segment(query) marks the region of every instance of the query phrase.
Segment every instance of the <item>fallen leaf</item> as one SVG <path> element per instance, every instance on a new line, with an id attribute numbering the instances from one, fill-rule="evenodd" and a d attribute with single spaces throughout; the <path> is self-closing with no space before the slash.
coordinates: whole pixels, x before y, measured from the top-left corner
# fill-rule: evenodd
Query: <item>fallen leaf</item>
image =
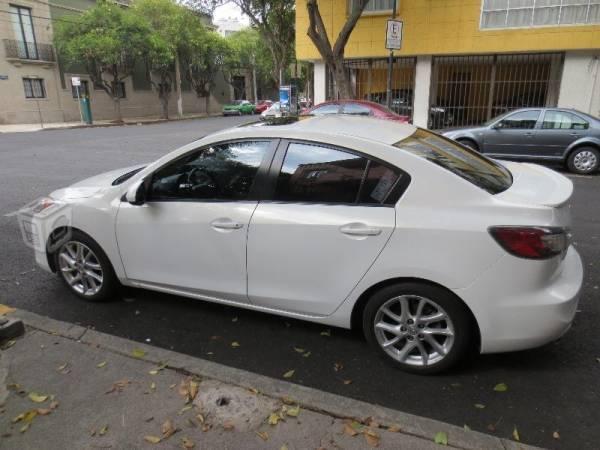
<path id="1" fill-rule="evenodd" d="M 189 403 L 193 401 L 198 393 L 199 383 L 191 377 L 185 377 L 181 382 L 178 389 L 179 394 L 185 398 L 186 403 Z"/>
<path id="2" fill-rule="evenodd" d="M 291 405 L 297 402 L 292 398 L 287 396 L 285 396 L 281 398 L 282 402 L 287 405 Z"/>
<path id="3" fill-rule="evenodd" d="M 368 445 L 372 447 L 378 447 L 380 442 L 380 438 L 379 437 L 374 431 L 370 430 L 366 430 L 364 433 L 365 438 Z"/>
<path id="4" fill-rule="evenodd" d="M 28 396 L 28 398 L 32 401 L 36 403 L 41 403 L 45 402 L 48 398 L 50 396 L 46 395 L 42 395 L 34 392 L 30 392 Z"/>
<path id="5" fill-rule="evenodd" d="M 508 390 L 508 386 L 504 383 L 500 383 L 496 385 L 493 390 L 497 392 L 505 392 Z"/>
<path id="6" fill-rule="evenodd" d="M 163 439 L 166 439 L 173 435 L 177 430 L 177 429 L 174 425 L 171 420 L 168 419 L 163 423 L 161 427 L 161 431 L 163 436 Z"/>
<path id="7" fill-rule="evenodd" d="M 190 450 L 194 448 L 195 447 L 195 443 L 193 441 L 186 437 L 183 437 L 181 440 L 181 445 L 184 450 Z"/>
<path id="8" fill-rule="evenodd" d="M 234 429 L 234 426 L 232 422 L 226 421 L 223 425 L 223 429 L 227 431 L 230 431 Z"/>
<path id="9" fill-rule="evenodd" d="M 54 410 L 55 409 L 59 406 L 59 402 L 57 401 L 52 401 L 49 406 L 50 408 L 50 409 Z"/>
<path id="10" fill-rule="evenodd" d="M 240 345 L 237 341 L 233 341 L 231 344 L 231 347 L 236 348 L 240 347 Z"/>
<path id="11" fill-rule="evenodd" d="M 349 379 L 345 379 L 347 380 L 342 380 L 343 384 L 345 385 L 349 385 L 353 383 L 353 380 Z"/>
<path id="12" fill-rule="evenodd" d="M 28 411 L 20 414 L 14 418 L 12 419 L 12 423 L 15 423 L 21 421 L 26 422 L 30 422 L 34 419 L 37 414 L 37 410 L 30 410 Z"/>
<path id="13" fill-rule="evenodd" d="M 331 331 L 332 330 L 328 329 L 323 331 L 319 334 L 322 336 L 330 337 L 331 335 Z"/>
<path id="14" fill-rule="evenodd" d="M 338 362 L 335 362 L 334 365 L 334 371 L 338 372 L 339 371 L 343 369 L 343 364 Z"/>
<path id="15" fill-rule="evenodd" d="M 471 429 L 468 425 L 464 424 L 463 427 L 464 430 L 467 431 L 471 431 Z"/>
<path id="16" fill-rule="evenodd" d="M 157 390 L 156 389 L 156 383 L 154 382 L 152 382 L 150 386 L 150 390 L 153 391 Z"/>
<path id="17" fill-rule="evenodd" d="M 69 363 L 65 363 L 60 366 L 58 366 L 56 370 L 59 372 L 61 372 L 65 370 L 67 368 L 68 364 Z"/>
<path id="18" fill-rule="evenodd" d="M 205 432 L 209 431 L 211 429 L 211 425 L 209 424 L 204 424 L 202 427 L 202 431 Z"/>
<path id="19" fill-rule="evenodd" d="M 193 401 L 197 395 L 199 386 L 198 382 L 191 380 L 190 383 L 189 397 L 189 401 Z"/>
<path id="20" fill-rule="evenodd" d="M 267 432 L 265 431 L 261 431 L 263 432 L 256 431 L 256 433 L 263 441 L 267 441 L 269 438 L 269 436 Z"/>
<path id="21" fill-rule="evenodd" d="M 5 350 L 13 346 L 16 342 L 17 341 L 13 339 L 6 342 L 1 348 L 4 350 Z"/>
<path id="22" fill-rule="evenodd" d="M 478 403 L 474 404 L 475 408 L 480 409 L 484 409 L 485 407 L 485 405 L 483 404 Z"/>
<path id="23" fill-rule="evenodd" d="M 150 416 L 145 419 L 143 420 L 146 422 L 150 422 L 155 418 L 152 416 Z"/>
<path id="24" fill-rule="evenodd" d="M 6 315 L 16 311 L 16 309 L 3 304 L 0 304 L 0 316 Z"/>
<path id="25" fill-rule="evenodd" d="M 107 432 L 109 427 L 110 426 L 106 425 L 100 429 L 98 433 L 101 436 L 105 435 Z"/>
<path id="26" fill-rule="evenodd" d="M 437 432 L 434 438 L 434 442 L 439 445 L 444 445 L 444 446 L 448 445 L 448 438 L 446 433 L 444 432 Z"/>
<path id="27" fill-rule="evenodd" d="M 153 369 L 148 372 L 151 375 L 157 375 L 159 371 L 157 369 Z"/>
<path id="28" fill-rule="evenodd" d="M 27 423 L 25 424 L 21 427 L 19 431 L 21 432 L 19 433 L 23 433 L 28 430 L 31 424 L 29 423 Z"/>
<path id="29" fill-rule="evenodd" d="M 494 424 L 488 424 L 487 427 L 488 430 L 492 432 L 495 432 L 496 430 L 496 428 Z"/>
<path id="30" fill-rule="evenodd" d="M 397 425 L 394 425 L 388 428 L 389 433 L 390 432 L 392 432 L 396 433 L 401 431 L 401 427 Z"/>
<path id="31" fill-rule="evenodd" d="M 301 353 L 305 353 L 305 349 L 298 347 L 293 347 L 296 352 Z"/>
<path id="32" fill-rule="evenodd" d="M 279 414 L 274 412 L 275 413 L 271 413 L 268 418 L 268 424 L 271 425 L 277 425 L 281 419 L 280 415 Z"/>
<path id="33" fill-rule="evenodd" d="M 107 362 L 105 361 L 100 362 L 99 365 L 98 363 L 96 367 L 99 368 L 105 367 L 107 364 Z"/>
<path id="34" fill-rule="evenodd" d="M 148 435 L 144 437 L 144 440 L 148 442 L 153 444 L 157 444 L 161 442 L 161 438 L 156 436 Z"/>
<path id="35" fill-rule="evenodd" d="M 380 428 L 380 424 L 371 418 L 369 418 L 368 422 L 368 426 L 372 428 Z"/>
<path id="36" fill-rule="evenodd" d="M 238 317 L 234 317 L 233 319 L 232 317 L 232 322 L 237 322 L 238 321 Z"/>
<path id="37" fill-rule="evenodd" d="M 205 420 L 204 416 L 201 414 L 197 414 L 196 419 L 197 417 L 197 419 L 200 424 L 204 424 Z"/>
<path id="38" fill-rule="evenodd" d="M 284 378 L 288 379 L 293 377 L 295 372 L 295 370 L 289 370 L 283 374 L 283 378 Z"/>
<path id="39" fill-rule="evenodd" d="M 358 431 L 357 431 L 348 424 L 345 424 L 344 427 L 344 433 L 346 433 L 348 435 L 353 437 L 357 435 L 358 433 Z"/>
<path id="40" fill-rule="evenodd" d="M 306 358 L 310 356 L 311 354 L 310 350 L 309 352 L 308 350 L 307 352 L 302 355 L 302 356 Z"/>
<path id="41" fill-rule="evenodd" d="M 363 430 L 363 425 L 356 421 L 352 421 L 350 424 L 351 427 L 355 430 L 359 432 L 362 432 Z"/>
<path id="42" fill-rule="evenodd" d="M 44 416 L 50 414 L 52 411 L 52 409 L 48 408 L 39 408 L 37 409 L 36 410 L 37 414 L 40 415 Z"/>
<path id="43" fill-rule="evenodd" d="M 299 414 L 300 410 L 300 406 L 298 405 L 295 407 L 286 409 L 286 415 L 292 417 L 297 417 Z"/>
<path id="44" fill-rule="evenodd" d="M 560 439 L 560 435 L 558 431 L 554 431 L 552 435 L 553 438 L 556 439 Z"/>
<path id="45" fill-rule="evenodd" d="M 248 391 L 256 395 L 259 394 L 259 390 L 255 388 L 248 388 Z"/>
<path id="46" fill-rule="evenodd" d="M 288 450 L 287 444 L 286 446 L 285 444 L 281 446 L 280 449 L 281 450 Z"/>
<path id="47" fill-rule="evenodd" d="M 139 348 L 134 348 L 131 353 L 133 357 L 138 358 L 142 358 L 146 355 L 146 351 L 143 350 Z"/>
<path id="48" fill-rule="evenodd" d="M 183 407 L 178 413 L 178 415 L 182 415 L 183 414 L 187 411 L 191 409 L 193 406 L 191 405 L 190 405 Z"/>
<path id="49" fill-rule="evenodd" d="M 130 384 L 131 384 L 131 381 L 127 379 L 121 379 L 123 380 L 119 380 L 112 385 L 111 389 L 105 392 L 105 394 L 109 394 L 115 392 L 122 392 L 125 387 Z"/>
<path id="50" fill-rule="evenodd" d="M 518 430 L 516 426 L 515 425 L 512 434 L 513 438 L 517 441 L 520 441 L 520 436 Z"/>

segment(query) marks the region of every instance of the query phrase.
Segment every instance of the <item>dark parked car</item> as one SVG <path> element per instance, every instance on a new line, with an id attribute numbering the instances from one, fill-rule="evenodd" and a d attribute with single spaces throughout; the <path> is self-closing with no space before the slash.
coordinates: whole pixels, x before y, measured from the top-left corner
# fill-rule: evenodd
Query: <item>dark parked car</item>
<path id="1" fill-rule="evenodd" d="M 510 112 L 493 119 L 479 127 L 445 131 L 443 135 L 489 156 L 500 158 L 564 162 L 573 173 L 586 174 L 594 172 L 600 167 L 600 119 L 594 117 L 576 110 L 556 108 L 528 108 Z"/>
<path id="2" fill-rule="evenodd" d="M 321 103 L 301 113 L 301 116 L 317 116 L 333 114 L 346 114 L 353 115 L 368 116 L 380 119 L 389 120 L 405 123 L 408 123 L 410 119 L 408 116 L 399 115 L 380 104 L 374 102 L 361 100 L 339 100 L 335 101 L 330 101 Z"/>

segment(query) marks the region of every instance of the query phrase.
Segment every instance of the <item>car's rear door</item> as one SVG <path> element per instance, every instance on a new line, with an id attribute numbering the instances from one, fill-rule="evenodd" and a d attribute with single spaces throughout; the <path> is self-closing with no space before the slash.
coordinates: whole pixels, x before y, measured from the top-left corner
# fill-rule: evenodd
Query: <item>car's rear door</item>
<path id="1" fill-rule="evenodd" d="M 246 265 L 246 240 L 249 221 L 258 203 L 258 192 L 261 176 L 267 172 L 277 142 L 266 139 L 233 141 L 212 145 L 195 150 L 165 165 L 150 176 L 148 198 L 145 204 L 137 206 L 122 201 L 117 215 L 116 232 L 120 253 L 128 279 L 142 286 L 187 291 L 213 298 L 247 302 Z"/>
<path id="2" fill-rule="evenodd" d="M 347 296 L 383 250 L 395 227 L 395 204 L 409 176 L 398 169 L 348 150 L 312 143 L 282 141 L 271 170 L 273 187 L 271 200 L 261 200 L 252 217 L 248 234 L 248 293 L 251 303 L 265 307 L 319 316 L 331 314 Z"/>
<path id="3" fill-rule="evenodd" d="M 569 145 L 580 138 L 585 135 L 586 131 L 589 127 L 589 123 L 579 116 L 571 112 L 556 110 L 546 110 L 541 125 L 540 129 L 536 130 L 535 141 L 537 154 L 543 157 L 561 159 L 565 151 Z"/>

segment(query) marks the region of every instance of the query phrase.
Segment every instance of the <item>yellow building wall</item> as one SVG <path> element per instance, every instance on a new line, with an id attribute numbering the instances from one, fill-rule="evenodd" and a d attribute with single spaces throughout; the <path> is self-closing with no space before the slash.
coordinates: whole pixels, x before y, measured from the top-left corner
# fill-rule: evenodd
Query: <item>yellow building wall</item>
<path id="1" fill-rule="evenodd" d="M 481 0 L 399 0 L 398 18 L 404 21 L 403 49 L 395 53 L 402 56 L 515 52 L 590 49 L 600 48 L 600 25 L 590 25 L 526 28 L 502 30 L 479 30 Z M 363 15 L 359 20 L 346 47 L 345 56 L 349 58 L 370 57 L 384 57 L 390 52 L 385 49 L 385 27 L 389 14 L 384 15 Z M 306 7 L 306 0 L 296 0 L 296 46 L 297 58 L 301 60 L 319 60 L 320 55 L 306 34 L 308 27 L 308 17 Z M 347 0 L 317 0 L 332 46 L 345 20 L 347 13 Z"/>

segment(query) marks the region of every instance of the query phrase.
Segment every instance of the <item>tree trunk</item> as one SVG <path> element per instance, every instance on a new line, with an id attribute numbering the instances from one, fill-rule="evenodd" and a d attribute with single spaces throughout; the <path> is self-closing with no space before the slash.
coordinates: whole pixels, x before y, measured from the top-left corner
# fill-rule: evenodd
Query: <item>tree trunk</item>
<path id="1" fill-rule="evenodd" d="M 180 65 L 179 54 L 180 53 L 176 52 L 175 65 L 175 81 L 176 85 L 177 105 L 177 113 L 179 118 L 183 117 L 182 93 L 181 86 L 181 76 Z"/>
<path id="2" fill-rule="evenodd" d="M 205 107 L 206 115 L 209 116 L 210 116 L 210 98 L 211 94 L 210 92 L 210 88 L 208 88 L 207 90 L 206 88 L 205 103 Z"/>
<path id="3" fill-rule="evenodd" d="M 122 117 L 122 115 L 120 105 L 120 98 L 116 95 L 114 95 L 113 98 L 114 107 L 116 116 L 116 120 L 119 122 L 123 122 Z"/>
<path id="4" fill-rule="evenodd" d="M 169 119 L 169 115 L 168 102 L 169 101 L 168 97 L 168 93 L 161 93 L 160 97 L 161 109 L 161 118 L 167 120 Z"/>
<path id="5" fill-rule="evenodd" d="M 343 99 L 350 99 L 354 98 L 352 87 L 348 72 L 345 68 L 343 64 L 343 56 L 334 59 L 333 66 L 333 73 L 335 81 L 338 98 Z"/>

